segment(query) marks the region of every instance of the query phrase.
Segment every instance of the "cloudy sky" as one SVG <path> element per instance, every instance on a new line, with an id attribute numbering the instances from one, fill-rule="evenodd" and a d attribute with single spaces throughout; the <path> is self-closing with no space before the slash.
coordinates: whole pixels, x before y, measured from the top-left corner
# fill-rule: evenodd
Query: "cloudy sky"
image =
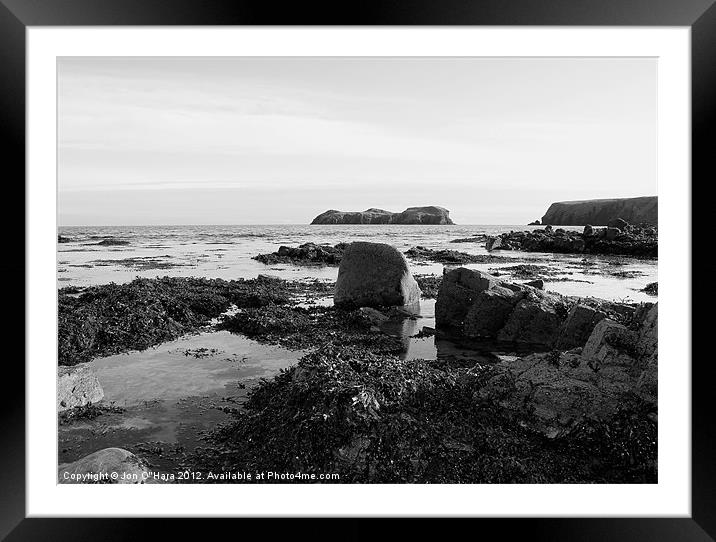
<path id="1" fill-rule="evenodd" d="M 397 211 L 415 205 L 441 205 L 461 224 L 523 224 L 542 216 L 552 201 L 656 194 L 656 59 L 611 58 L 282 58 L 278 57 L 150 58 L 67 57 L 58 59 L 58 180 L 60 225 L 212 224 L 304 224 L 326 209 L 357 210 L 376 207 Z"/>

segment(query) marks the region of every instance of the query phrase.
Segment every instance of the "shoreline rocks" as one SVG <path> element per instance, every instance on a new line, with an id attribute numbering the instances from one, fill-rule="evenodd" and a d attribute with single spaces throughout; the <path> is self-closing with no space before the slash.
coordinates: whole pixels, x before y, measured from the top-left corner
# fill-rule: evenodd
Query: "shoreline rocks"
<path id="1" fill-rule="evenodd" d="M 439 263 L 450 264 L 483 263 L 491 263 L 510 260 L 507 257 L 495 255 L 475 255 L 457 251 L 444 249 L 438 250 L 431 249 L 421 246 L 417 246 L 411 248 L 405 252 L 405 255 L 415 261 L 427 261 Z"/>
<path id="2" fill-rule="evenodd" d="M 335 210 L 329 210 L 315 217 L 311 223 L 313 225 L 338 224 L 405 224 L 450 225 L 454 224 L 449 217 L 449 210 L 436 206 L 427 206 L 423 207 L 410 207 L 400 213 L 393 212 L 375 208 L 371 208 L 361 212 L 347 212 Z"/>
<path id="3" fill-rule="evenodd" d="M 130 245 L 129 241 L 111 238 L 107 238 L 97 243 L 97 245 L 104 246 L 121 246 Z"/>
<path id="4" fill-rule="evenodd" d="M 560 437 L 588 424 L 609 422 L 621 413 L 649 413 L 650 419 L 656 417 L 657 403 L 657 333 L 658 305 L 649 303 L 640 305 L 630 327 L 603 317 L 594 327 L 582 348 L 531 355 L 501 364 L 499 374 L 492 378 L 477 394 L 483 400 L 496 402 L 502 407 L 519 415 L 525 425 L 551 438 Z"/>
<path id="5" fill-rule="evenodd" d="M 574 225 L 583 226 L 588 224 L 606 226 L 616 219 L 621 219 L 630 223 L 645 223 L 656 226 L 658 222 L 658 196 L 646 196 L 644 197 L 604 199 L 556 202 L 551 204 L 541 221 L 542 225 Z"/>
<path id="6" fill-rule="evenodd" d="M 334 297 L 334 304 L 338 307 L 365 307 L 404 305 L 411 305 L 419 302 L 421 292 L 409 269 L 405 256 L 393 246 L 381 243 L 353 242 L 346 248 L 339 268 Z"/>
<path id="7" fill-rule="evenodd" d="M 269 254 L 260 254 L 251 258 L 267 265 L 280 264 L 307 265 L 339 265 L 348 243 L 339 243 L 334 246 L 327 244 L 317 244 L 310 242 L 294 247 L 280 246 L 277 252 Z"/>
<path id="8" fill-rule="evenodd" d="M 513 231 L 488 238 L 485 246 L 488 251 L 503 250 L 518 250 L 528 252 L 564 253 L 612 255 L 625 255 L 634 257 L 653 258 L 658 257 L 658 229 L 646 224 L 634 225 L 613 221 L 622 228 L 612 227 L 598 228 L 588 224 L 584 228 L 583 232 L 567 231 L 562 228 L 554 228 L 547 226 L 543 229 L 517 232 Z"/>
<path id="9" fill-rule="evenodd" d="M 436 327 L 453 336 L 502 342 L 527 344 L 542 348 L 569 348 L 583 344 L 586 339 L 600 320 L 609 316 L 617 320 L 628 320 L 635 309 L 629 305 L 607 302 L 602 300 L 573 298 L 546 291 L 531 285 L 510 283 L 484 272 L 462 268 L 457 268 L 445 273 L 439 290 L 435 307 Z"/>

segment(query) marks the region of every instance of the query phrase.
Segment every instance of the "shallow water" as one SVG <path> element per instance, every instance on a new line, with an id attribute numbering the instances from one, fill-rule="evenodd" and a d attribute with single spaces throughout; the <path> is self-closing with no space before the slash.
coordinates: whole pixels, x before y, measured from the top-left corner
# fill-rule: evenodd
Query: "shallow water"
<path id="1" fill-rule="evenodd" d="M 453 239 L 470 237 L 480 234 L 493 235 L 513 230 L 531 230 L 540 226 L 494 226 L 486 225 L 462 226 L 349 225 L 345 226 L 269 225 L 265 226 L 153 226 L 131 227 L 61 227 L 58 233 L 71 238 L 74 242 L 58 244 L 58 286 L 85 285 L 128 282 L 136 277 L 179 276 L 197 276 L 228 279 L 253 278 L 262 273 L 276 275 L 286 279 L 316 278 L 333 281 L 337 275 L 337 267 L 305 267 L 289 265 L 266 265 L 250 258 L 258 254 L 274 252 L 281 245 L 295 246 L 307 242 L 334 244 L 361 240 L 391 243 L 402 251 L 418 245 L 436 249 L 448 249 L 475 254 L 487 254 L 483 243 L 450 243 Z M 510 258 L 509 262 L 492 264 L 469 264 L 465 267 L 488 271 L 523 263 L 549 266 L 555 274 L 552 279 L 568 279 L 546 282 L 546 289 L 569 295 L 592 296 L 613 300 L 654 301 L 655 297 L 639 291 L 649 283 L 657 281 L 657 262 L 618 257 L 566 255 L 505 251 L 498 254 Z M 413 273 L 441 275 L 445 266 L 439 264 L 409 261 Z M 102 246 L 97 244 L 105 237 L 129 241 L 127 246 Z M 613 266 L 613 272 L 628 272 L 633 277 L 625 278 L 602 273 L 614 262 L 625 265 Z M 593 265 L 582 265 L 583 258 Z M 582 228 L 566 226 L 569 231 Z"/>
<path id="2" fill-rule="evenodd" d="M 124 412 L 105 414 L 93 420 L 81 420 L 59 427 L 59 463 L 70 462 L 99 449 L 114 446 L 129 448 L 145 443 L 152 443 L 153 448 L 163 449 L 167 447 L 189 453 L 202 445 L 202 434 L 231 418 L 222 408 L 237 408 L 246 400 L 249 390 L 264 378 L 269 378 L 296 363 L 304 353 L 258 343 L 248 338 L 223 331 L 216 331 L 187 336 L 141 352 L 133 352 L 96 359 L 92 363 L 105 393 L 104 404 L 122 407 Z M 171 469 L 177 467 L 176 458 L 164 457 L 155 458 L 158 468 Z"/>

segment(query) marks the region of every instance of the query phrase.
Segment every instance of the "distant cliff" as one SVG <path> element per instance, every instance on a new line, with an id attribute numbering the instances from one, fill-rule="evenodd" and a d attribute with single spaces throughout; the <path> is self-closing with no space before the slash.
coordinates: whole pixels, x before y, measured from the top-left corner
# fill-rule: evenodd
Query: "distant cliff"
<path id="1" fill-rule="evenodd" d="M 380 209 L 373 208 L 360 212 L 347 212 L 335 210 L 329 210 L 317 216 L 311 223 L 315 225 L 328 224 L 422 224 L 453 225 L 452 221 L 449 217 L 449 211 L 441 207 L 432 206 L 424 207 L 411 207 L 400 213 L 395 213 Z"/>
<path id="2" fill-rule="evenodd" d="M 540 222 L 544 225 L 606 225 L 614 219 L 621 218 L 632 224 L 648 223 L 654 225 L 658 225 L 658 196 L 647 196 L 633 198 L 611 199 L 601 199 L 577 201 L 556 202 L 551 205 Z"/>

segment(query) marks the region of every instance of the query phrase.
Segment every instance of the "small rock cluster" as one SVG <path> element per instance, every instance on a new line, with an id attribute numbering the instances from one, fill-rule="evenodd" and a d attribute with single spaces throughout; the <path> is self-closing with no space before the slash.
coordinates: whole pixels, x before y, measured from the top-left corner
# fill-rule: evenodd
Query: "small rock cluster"
<path id="1" fill-rule="evenodd" d="M 279 264 L 310 265 L 339 265 L 343 256 L 344 251 L 348 245 L 345 243 L 340 243 L 334 246 L 326 244 L 317 244 L 308 242 L 297 247 L 280 246 L 277 252 L 257 255 L 253 259 L 268 265 Z"/>
<path id="2" fill-rule="evenodd" d="M 448 264 L 485 263 L 490 263 L 504 261 L 509 259 L 502 256 L 487 254 L 476 255 L 458 251 L 445 249 L 435 250 L 421 246 L 417 246 L 409 249 L 405 252 L 406 256 L 416 261 L 427 261 Z"/>

